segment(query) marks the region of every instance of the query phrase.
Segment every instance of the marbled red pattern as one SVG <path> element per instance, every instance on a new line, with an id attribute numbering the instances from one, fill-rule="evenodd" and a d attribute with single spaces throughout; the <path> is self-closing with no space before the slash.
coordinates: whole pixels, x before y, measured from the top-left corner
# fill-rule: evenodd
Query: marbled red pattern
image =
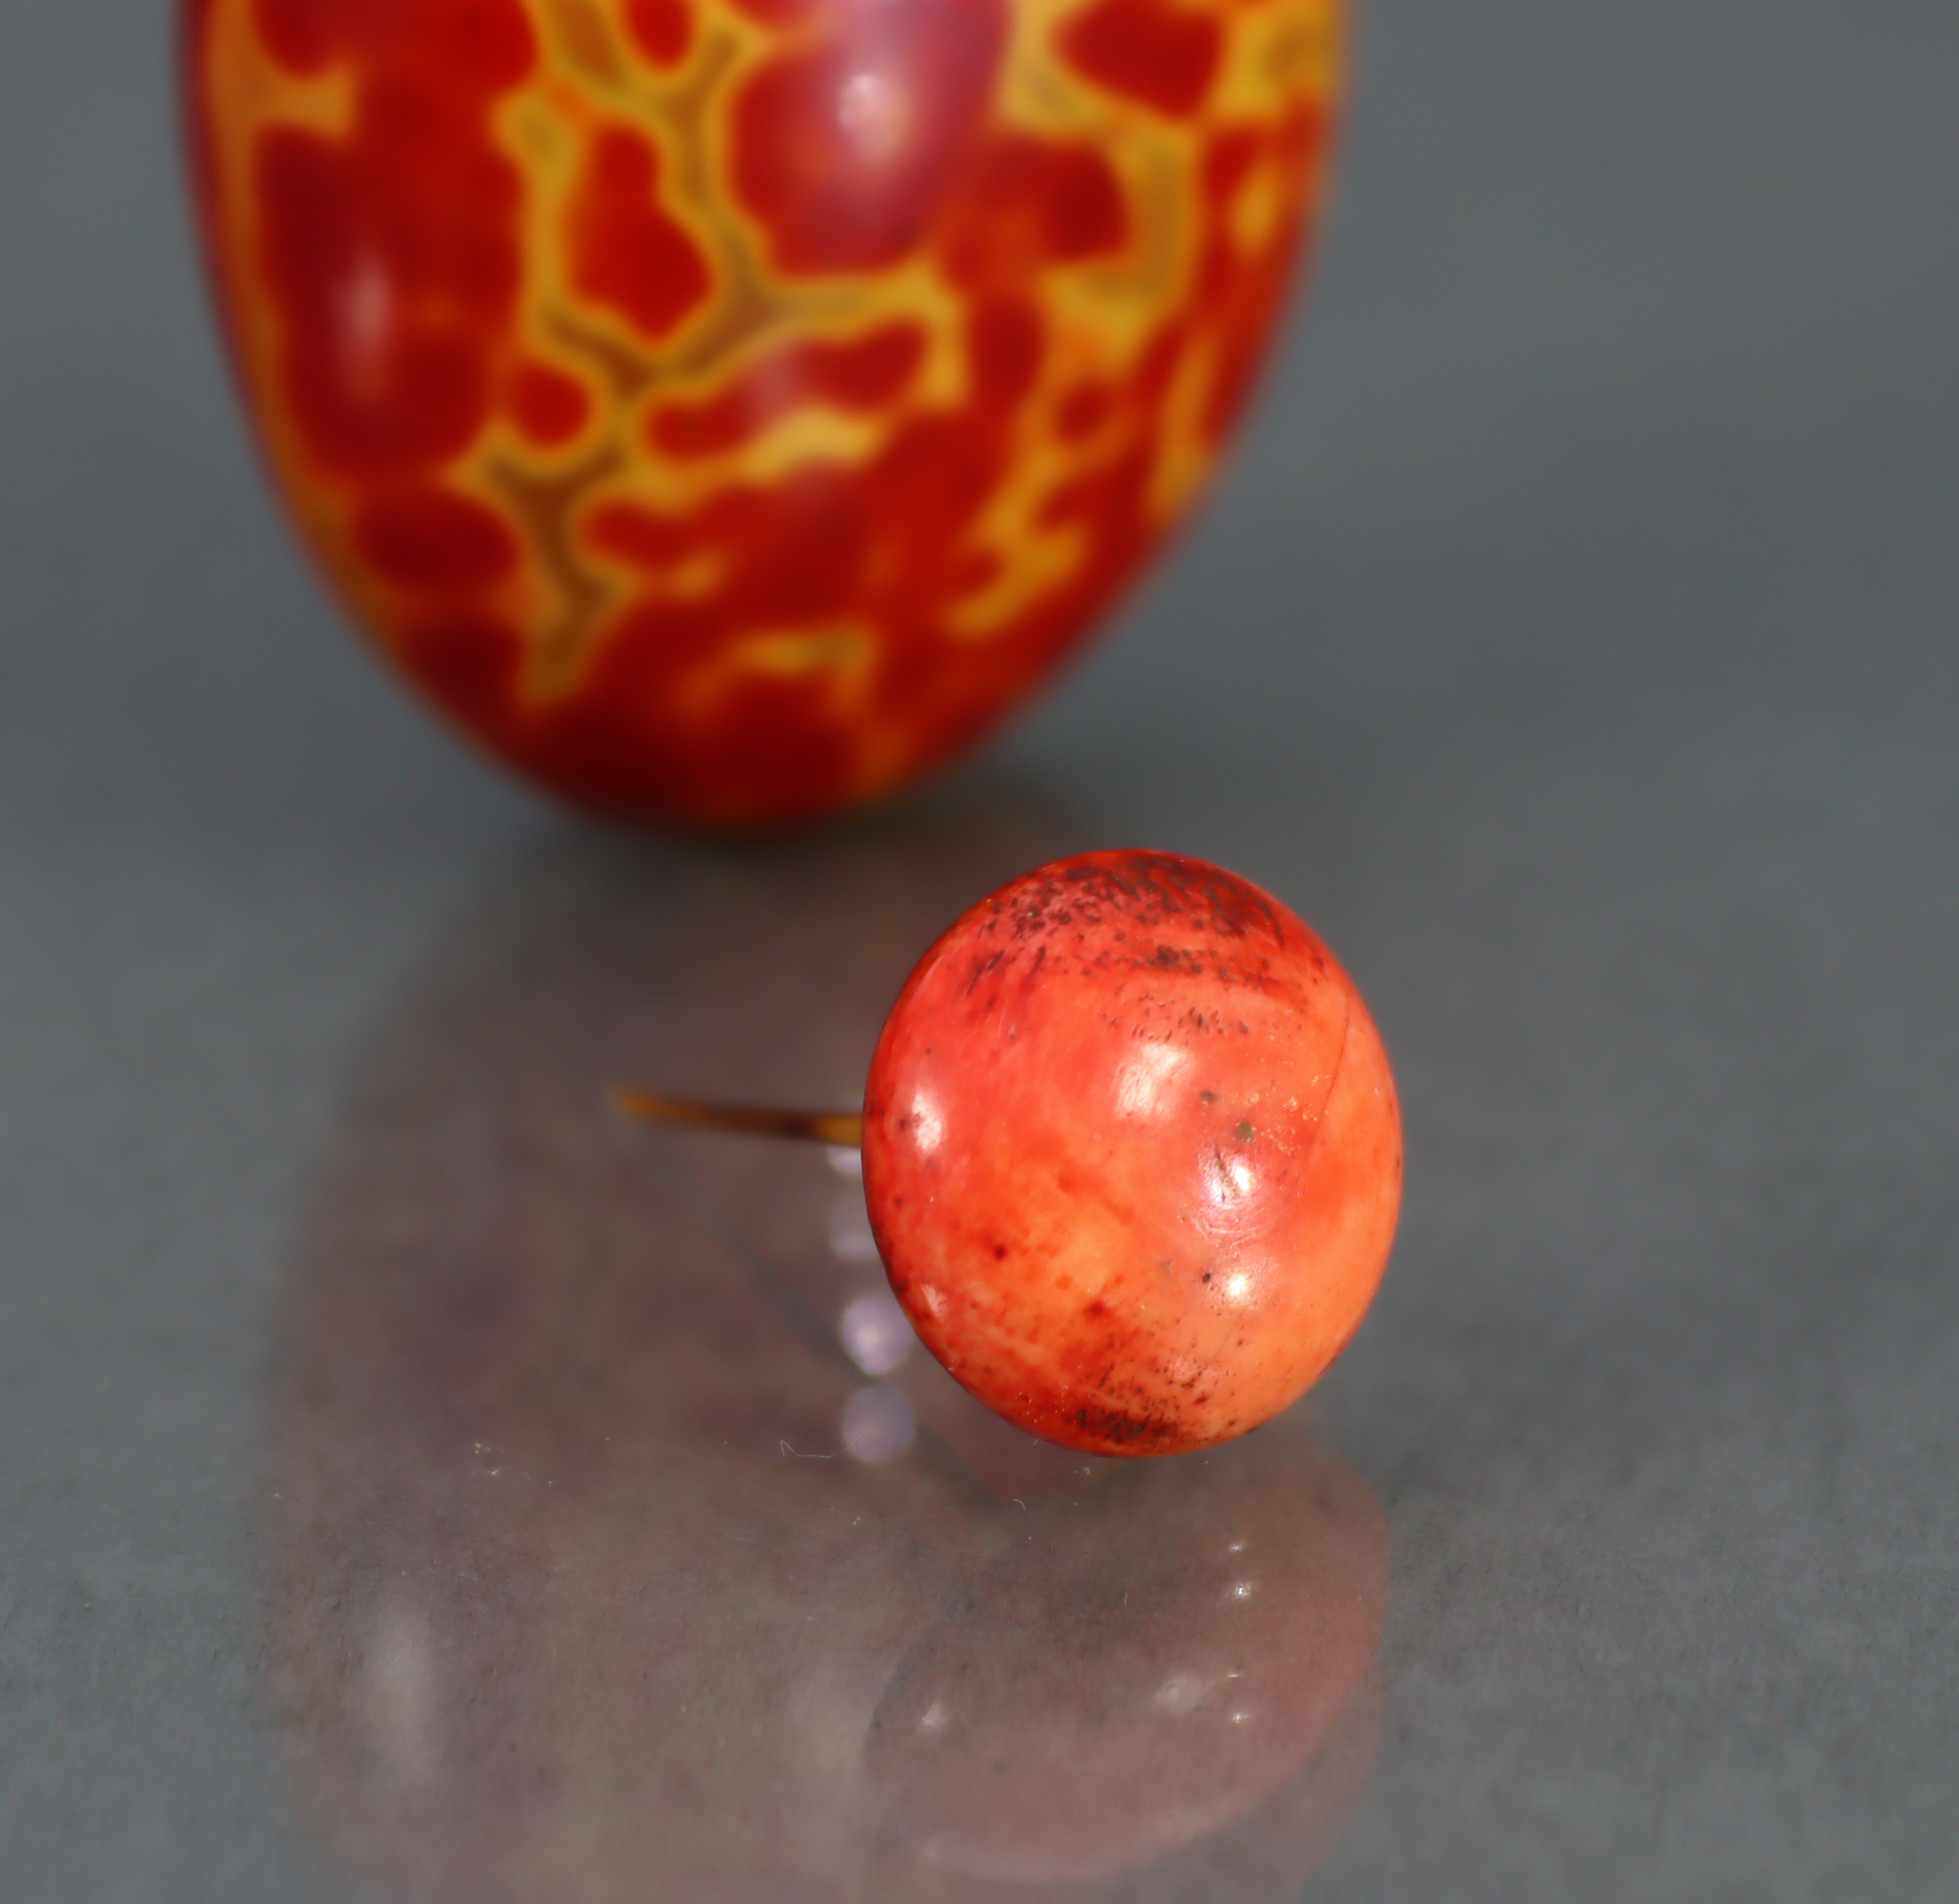
<path id="1" fill-rule="evenodd" d="M 197 201 L 242 380 L 284 492 L 321 559 L 385 651 L 450 715 L 510 764 L 571 798 L 614 811 L 718 826 L 802 819 L 890 792 L 977 738 L 1073 649 L 1199 495 L 1267 341 L 1323 167 L 1339 46 L 1333 0 L 186 0 L 186 52 Z"/>

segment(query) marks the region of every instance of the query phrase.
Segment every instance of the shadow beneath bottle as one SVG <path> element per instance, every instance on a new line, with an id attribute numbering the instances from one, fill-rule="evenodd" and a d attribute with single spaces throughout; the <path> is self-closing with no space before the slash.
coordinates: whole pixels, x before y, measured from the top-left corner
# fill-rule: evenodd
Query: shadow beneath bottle
<path id="1" fill-rule="evenodd" d="M 358 1063 L 301 1226 L 283 1318 L 262 1514 L 271 1686 L 307 1799 L 343 1853 L 394 1894 L 415 1898 L 844 1900 L 1290 1898 L 1349 1816 L 1372 1767 L 1378 1707 L 1370 1677 L 1389 1578 L 1385 1523 L 1369 1490 L 1292 1415 L 1225 1449 L 1164 1463 L 1100 1461 L 1032 1442 L 970 1400 L 919 1348 L 882 1284 L 850 1153 L 629 1126 L 605 1101 L 620 1082 L 754 1101 L 854 1105 L 882 1014 L 914 960 L 963 906 L 1016 871 L 1092 841 L 997 784 L 929 814 L 791 846 L 729 852 L 570 834 L 514 869 L 440 944 Z"/>

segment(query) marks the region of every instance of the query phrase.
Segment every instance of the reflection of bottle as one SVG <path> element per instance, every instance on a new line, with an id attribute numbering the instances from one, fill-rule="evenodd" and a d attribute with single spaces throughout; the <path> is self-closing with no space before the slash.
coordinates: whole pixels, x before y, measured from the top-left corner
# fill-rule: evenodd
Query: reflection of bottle
<path id="1" fill-rule="evenodd" d="M 1012 1439 L 932 1364 L 879 1328 L 879 1265 L 851 1248 L 850 1182 L 820 1151 L 642 1132 L 612 1116 L 604 1093 L 623 1076 L 792 1101 L 844 1101 L 909 962 L 972 892 L 1066 843 L 1029 822 L 929 826 L 742 860 L 575 843 L 515 879 L 455 934 L 362 1065 L 302 1238 L 288 1300 L 266 1502 L 270 1673 L 306 1786 L 342 1848 L 402 1896 L 592 1902 L 614 1898 L 955 1900 L 978 1881 L 913 1841 L 927 1788 L 892 1781 L 871 1716 L 898 1715 L 948 1633 L 1004 1671 L 1013 1644 L 973 1624 L 1014 1580 L 1029 1525 L 1044 1527 L 1054 1581 L 1129 1570 L 1145 1625 L 1080 1628 L 1073 1682 L 1046 1664 L 1048 1700 L 1157 1669 L 1147 1605 L 1173 1604 L 1208 1563 L 1180 1545 L 1191 1486 L 1277 1547 L 1302 1487 L 1305 1528 L 1331 1526 L 1312 1490 L 1366 1503 L 1353 1478 L 1272 1433 L 1138 1489 L 1117 1469 Z M 1271 1803 L 1204 1844 L 1256 1847 Z M 1205 1831 L 1233 1814 L 1191 1784 Z"/>

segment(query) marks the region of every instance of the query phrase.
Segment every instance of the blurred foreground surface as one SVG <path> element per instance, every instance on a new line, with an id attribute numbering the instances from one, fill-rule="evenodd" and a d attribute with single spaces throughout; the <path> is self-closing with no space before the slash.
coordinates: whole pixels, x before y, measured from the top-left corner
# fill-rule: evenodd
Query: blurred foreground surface
<path id="1" fill-rule="evenodd" d="M 645 853 L 574 851 L 510 882 L 464 918 L 383 1030 L 355 1079 L 303 1224 L 281 1321 L 262 1525 L 269 1683 L 309 1807 L 356 1864 L 416 1894 L 445 1897 L 925 1899 L 993 1897 L 1286 1898 L 1346 1820 L 1370 1766 L 1379 1716 L 1369 1687 L 1389 1578 L 1385 1523 L 1372 1493 L 1294 1419 L 1202 1459 L 1134 1464 L 1066 1454 L 1013 1431 L 964 1395 L 915 1341 L 871 1251 L 856 1152 L 631 1128 L 608 1108 L 608 1083 L 654 1074 L 729 1092 L 758 1077 L 796 1101 L 846 1097 L 893 981 L 948 883 L 982 871 L 1035 830 L 1008 818 L 979 833 L 922 828 L 879 849 L 808 850 L 765 885 L 723 864 Z"/>
<path id="2" fill-rule="evenodd" d="M 471 763 L 375 675 L 281 536 L 222 382 L 178 208 L 158 10 L 92 0 L 24 20 L 0 75 L 0 411 L 11 447 L 0 487 L 0 1864 L 10 1900 L 837 1898 L 1942 1898 L 1958 1858 L 1959 1028 L 1950 976 L 1959 931 L 1959 165 L 1946 131 L 1959 24 L 1931 6 L 1797 1 L 1613 14 L 1521 0 L 1473 15 L 1419 1 L 1369 10 L 1334 228 L 1299 328 L 1210 516 L 1085 667 L 997 750 L 905 811 L 828 838 L 726 852 L 616 840 L 544 811 Z M 846 1177 L 825 1158 L 623 1129 L 597 1098 L 615 1078 L 824 1097 L 856 1089 L 879 1013 L 931 932 L 1002 874 L 1063 850 L 1122 843 L 1202 853 L 1267 885 L 1321 930 L 1363 988 L 1394 1058 L 1408 1127 L 1408 1193 L 1398 1250 L 1371 1318 L 1301 1418 L 1200 1467 L 1073 1472 L 974 1417 L 891 1329 Z"/>

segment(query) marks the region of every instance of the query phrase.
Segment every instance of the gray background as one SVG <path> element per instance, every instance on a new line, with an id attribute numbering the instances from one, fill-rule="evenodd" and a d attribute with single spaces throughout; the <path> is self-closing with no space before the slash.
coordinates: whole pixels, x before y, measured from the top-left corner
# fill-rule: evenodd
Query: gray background
<path id="1" fill-rule="evenodd" d="M 1385 1504 L 1395 1545 L 1382 1765 L 1312 1898 L 1903 1898 L 1947 1895 L 1959 1858 L 1959 1010 L 1955 1010 L 1959 445 L 1959 13 L 1931 0 L 1374 1 L 1360 20 L 1355 101 L 1328 240 L 1231 474 L 1206 517 L 1083 666 L 938 801 L 985 801 L 1001 776 L 1063 799 L 1082 838 L 1195 851 L 1260 879 L 1315 921 L 1363 983 L 1395 1055 L 1409 1128 L 1410 1188 L 1397 1257 L 1373 1318 L 1323 1395 L 1328 1431 Z M 583 830 L 463 756 L 382 680 L 303 570 L 259 480 L 219 365 L 186 238 L 160 4 L 16 2 L 0 68 L 0 1888 L 16 1899 L 336 1898 L 349 1883 L 303 1826 L 268 1743 L 254 1662 L 248 1507 L 284 1239 L 353 1046 L 456 910 L 519 855 L 576 851 Z"/>

